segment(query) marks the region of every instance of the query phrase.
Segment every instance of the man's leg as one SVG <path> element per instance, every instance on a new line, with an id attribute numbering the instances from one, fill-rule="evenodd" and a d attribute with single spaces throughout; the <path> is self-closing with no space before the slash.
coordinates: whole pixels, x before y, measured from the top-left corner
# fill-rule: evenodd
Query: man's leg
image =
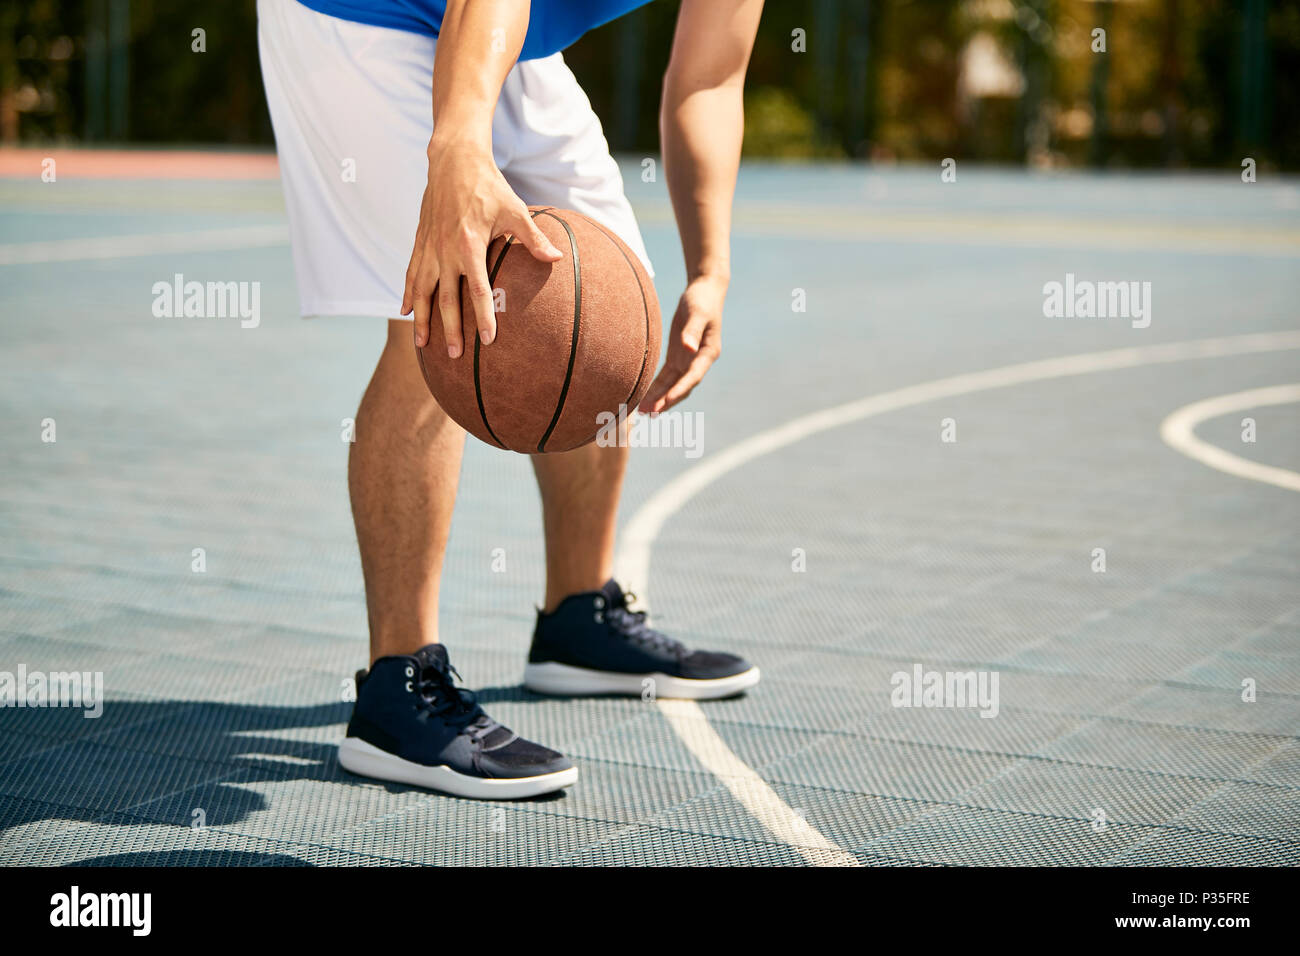
<path id="1" fill-rule="evenodd" d="M 425 384 L 415 356 L 411 321 L 389 320 L 387 342 L 356 416 L 356 439 L 349 456 L 349 490 L 361 557 L 369 619 L 371 661 L 386 655 L 409 654 L 438 639 L 438 604 L 440 577 L 457 488 L 465 433 L 436 403 Z"/>
<path id="2" fill-rule="evenodd" d="M 731 696 L 754 686 L 760 678 L 758 669 L 734 654 L 694 651 L 646 624 L 646 615 L 629 607 L 632 597 L 611 577 L 618 501 L 628 457 L 626 444 L 608 448 L 591 444 L 570 452 L 532 457 L 542 497 L 546 537 L 547 577 L 545 605 L 536 622 L 523 684 L 535 692 L 566 696 L 620 694 L 644 697 L 648 688 L 658 697 L 705 699 Z"/>
<path id="3" fill-rule="evenodd" d="M 362 776 L 422 786 L 468 798 L 514 799 L 552 792 L 575 784 L 579 771 L 562 754 L 524 739 L 491 719 L 456 682 L 446 648 L 437 642 L 439 584 L 464 445 L 464 431 L 447 417 L 427 390 L 414 353 L 412 324 L 390 319 L 388 340 L 357 415 L 357 436 L 349 458 L 349 484 L 365 582 L 371 637 L 371 666 L 358 680 L 356 704 L 337 757 L 341 768 Z"/>
<path id="4" fill-rule="evenodd" d="M 542 500 L 546 550 L 546 579 L 545 612 L 552 612 L 564 597 L 578 592 L 598 590 L 612 575 L 617 509 L 628 458 L 628 448 L 620 445 L 603 447 L 592 443 L 569 452 L 534 455 L 532 461 Z"/>

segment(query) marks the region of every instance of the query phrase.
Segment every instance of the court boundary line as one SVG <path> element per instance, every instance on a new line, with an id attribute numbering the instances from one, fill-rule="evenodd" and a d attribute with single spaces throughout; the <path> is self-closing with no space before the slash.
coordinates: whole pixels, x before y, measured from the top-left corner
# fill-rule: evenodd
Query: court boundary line
<path id="1" fill-rule="evenodd" d="M 1300 492 L 1300 473 L 1248 459 L 1206 442 L 1195 435 L 1195 428 L 1204 421 L 1237 411 L 1300 402 L 1300 383 L 1247 390 L 1218 396 L 1191 403 L 1175 410 L 1161 422 L 1160 435 L 1166 444 L 1183 454 L 1213 469 L 1242 478 L 1274 485 L 1288 490 Z"/>
<path id="2" fill-rule="evenodd" d="M 799 416 L 781 425 L 761 431 L 701 460 L 660 487 L 631 517 L 622 532 L 615 561 L 620 579 L 632 583 L 639 594 L 647 595 L 653 546 L 667 521 L 707 487 L 747 463 L 809 437 L 882 414 L 935 401 L 1024 384 L 1099 372 L 1194 360 L 1300 349 L 1300 329 L 1183 341 L 1076 354 L 1009 365 L 937 379 L 868 396 Z M 861 865 L 854 855 L 826 837 L 777 795 L 771 786 L 737 756 L 711 726 L 701 706 L 692 700 L 656 700 L 657 707 L 684 746 L 774 838 L 798 851 L 812 865 Z"/>

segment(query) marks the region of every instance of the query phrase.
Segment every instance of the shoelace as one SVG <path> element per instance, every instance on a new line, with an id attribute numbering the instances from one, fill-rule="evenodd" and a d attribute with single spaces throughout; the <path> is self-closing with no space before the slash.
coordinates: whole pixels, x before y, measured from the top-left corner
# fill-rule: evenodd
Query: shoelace
<path id="1" fill-rule="evenodd" d="M 476 739 L 484 737 L 499 725 L 486 714 L 478 704 L 474 692 L 456 685 L 452 678 L 462 679 L 454 667 L 448 664 L 448 672 L 444 673 L 433 667 L 426 666 L 421 670 L 418 690 L 430 713 L 443 719 L 449 724 L 460 727 Z"/>
<path id="2" fill-rule="evenodd" d="M 606 610 L 606 618 L 620 635 L 644 646 L 668 652 L 680 658 L 686 653 L 686 648 L 678 641 L 649 627 L 646 623 L 648 612 L 631 610 L 630 605 L 637 599 L 633 592 L 623 592 L 621 601 L 610 604 Z"/>

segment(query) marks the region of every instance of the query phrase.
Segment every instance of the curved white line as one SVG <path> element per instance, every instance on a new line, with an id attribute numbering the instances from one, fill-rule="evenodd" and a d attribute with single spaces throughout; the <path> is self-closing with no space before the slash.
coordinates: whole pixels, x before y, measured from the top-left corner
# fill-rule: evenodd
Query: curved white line
<path id="1" fill-rule="evenodd" d="M 621 580 L 634 583 L 636 592 L 644 595 L 649 579 L 652 546 L 666 522 L 704 488 L 746 463 L 818 433 L 888 412 L 942 399 L 1026 383 L 1148 365 L 1300 348 L 1300 330 L 1206 339 L 1088 353 L 1023 363 L 935 380 L 871 396 L 808 414 L 754 435 L 700 461 L 663 486 L 632 516 L 624 530 L 616 560 Z M 715 774 L 741 804 L 776 838 L 789 845 L 814 864 L 857 865 L 857 859 L 814 829 L 728 748 L 708 723 L 701 707 L 692 701 L 661 700 L 657 703 L 673 730 L 701 764 Z"/>
<path id="2" fill-rule="evenodd" d="M 711 726 L 701 708 L 693 700 L 658 700 L 659 708 L 676 734 L 700 763 L 725 785 L 743 806 L 779 840 L 792 847 L 812 864 L 823 866 L 860 866 L 857 858 L 834 843 L 809 824 L 804 817 L 785 804 L 759 775 L 735 755 Z"/>
<path id="3" fill-rule="evenodd" d="M 1300 383 L 1255 389 L 1214 397 L 1186 405 L 1170 414 L 1160 425 L 1160 436 L 1170 447 L 1210 467 L 1238 477 L 1274 485 L 1293 491 L 1300 491 L 1300 473 L 1279 467 L 1267 465 L 1238 456 L 1202 440 L 1195 435 L 1195 429 L 1201 422 L 1233 412 L 1260 407 L 1300 402 Z"/>

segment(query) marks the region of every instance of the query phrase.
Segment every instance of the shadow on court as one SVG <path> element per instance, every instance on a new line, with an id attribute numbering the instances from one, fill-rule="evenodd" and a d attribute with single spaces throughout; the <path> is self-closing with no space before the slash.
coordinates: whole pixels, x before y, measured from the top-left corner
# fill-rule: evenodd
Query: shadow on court
<path id="1" fill-rule="evenodd" d="M 7 730 L 20 734 L 27 749 L 19 771 L 9 778 L 0 841 L 12 839 L 16 830 L 45 822 L 71 829 L 77 821 L 112 827 L 172 825 L 181 833 L 206 827 L 228 827 L 272 808 L 263 794 L 243 786 L 256 782 L 300 780 L 380 788 L 389 794 L 428 794 L 431 799 L 455 799 L 416 788 L 357 777 L 338 767 L 336 744 L 353 706 L 345 702 L 306 706 L 275 706 L 165 700 L 144 702 L 109 701 L 103 706 L 107 727 L 69 708 L 31 708 L 14 711 Z M 189 849 L 106 854 L 71 862 L 67 865 L 182 865 L 187 866 L 312 865 L 298 858 L 284 855 Z M 531 703 L 546 700 L 520 686 L 494 686 L 476 692 L 484 706 L 502 702 Z M 282 732 L 309 728 L 339 728 L 326 742 L 286 739 Z M 542 804 L 564 799 L 563 792 L 514 802 Z"/>

